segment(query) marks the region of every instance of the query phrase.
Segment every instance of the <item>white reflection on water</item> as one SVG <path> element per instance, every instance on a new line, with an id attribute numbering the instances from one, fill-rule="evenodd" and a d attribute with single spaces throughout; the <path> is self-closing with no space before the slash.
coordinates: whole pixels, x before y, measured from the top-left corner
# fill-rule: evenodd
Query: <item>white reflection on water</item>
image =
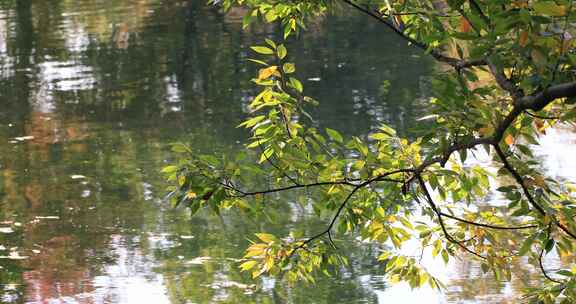
<path id="1" fill-rule="evenodd" d="M 180 90 L 177 85 L 176 76 L 172 74 L 172 76 L 164 78 L 166 89 L 166 95 L 163 99 L 162 106 L 163 110 L 161 111 L 165 114 L 172 112 L 178 112 L 182 111 L 181 94 Z"/>
<path id="2" fill-rule="evenodd" d="M 547 134 L 540 139 L 541 146 L 536 146 L 535 149 L 536 155 L 540 156 L 542 160 L 542 164 L 550 177 L 564 179 L 572 181 L 576 180 L 576 135 L 574 127 L 566 126 L 562 126 L 547 130 Z"/>
<path id="3" fill-rule="evenodd" d="M 132 303 L 136 304 L 149 303 L 170 303 L 164 285 L 164 277 L 160 274 L 156 273 L 152 270 L 155 266 L 151 257 L 147 256 L 137 247 L 128 248 L 125 243 L 124 236 L 118 235 L 114 235 L 111 240 L 110 249 L 116 256 L 115 264 L 104 267 L 104 274 L 99 276 L 95 277 L 93 282 L 95 290 L 92 296 L 94 303 Z"/>
<path id="4" fill-rule="evenodd" d="M 14 74 L 14 65 L 15 59 L 11 56 L 7 56 L 8 48 L 9 26 L 7 19 L 9 17 L 10 11 L 0 11 L 0 79 L 12 77 Z"/>
<path id="5" fill-rule="evenodd" d="M 38 64 L 40 71 L 40 77 L 43 82 L 47 84 L 50 91 L 69 91 L 93 89 L 96 81 L 93 76 L 93 72 L 92 67 L 83 65 L 73 61 L 67 61 L 63 62 L 57 61 L 49 61 Z"/>

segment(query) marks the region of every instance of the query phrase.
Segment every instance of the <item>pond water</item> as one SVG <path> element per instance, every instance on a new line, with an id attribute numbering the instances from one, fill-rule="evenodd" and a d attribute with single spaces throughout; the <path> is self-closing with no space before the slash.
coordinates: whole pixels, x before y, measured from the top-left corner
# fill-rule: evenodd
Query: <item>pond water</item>
<path id="1" fill-rule="evenodd" d="M 241 10 L 224 15 L 200 1 L 156 0 L 0 0 L 0 303 L 390 303 L 477 303 L 512 302 L 523 282 L 504 283 L 482 275 L 479 266 L 464 260 L 445 265 L 431 262 L 449 287 L 443 295 L 428 289 L 412 290 L 403 285 L 387 286 L 382 279 L 382 267 L 375 261 L 379 248 L 351 241 L 347 251 L 353 263 L 336 278 L 319 278 L 316 286 L 288 285 L 267 277 L 256 282 L 238 270 L 238 260 L 253 231 L 280 231 L 297 226 L 309 232 L 317 231 L 323 223 L 288 205 L 276 210 L 276 224 L 232 216 L 216 217 L 202 215 L 191 218 L 185 209 L 173 209 L 163 201 L 165 185 L 158 170 L 172 158 L 167 145 L 176 141 L 190 142 L 195 149 L 206 151 L 240 149 L 246 134 L 235 127 L 245 116 L 245 106 L 255 91 L 250 81 L 256 70 L 246 59 L 251 56 L 247 46 L 260 43 L 264 37 L 280 40 L 281 30 L 270 26 L 241 31 Z M 322 101 L 314 113 L 321 126 L 339 129 L 348 134 L 365 134 L 384 121 L 405 132 L 416 126 L 414 122 L 422 116 L 432 63 L 377 24 L 358 16 L 343 14 L 314 21 L 308 32 L 289 47 L 308 94 Z M 527 269 L 525 281 L 536 280 Z M 550 168 L 560 169 L 551 157 Z"/>

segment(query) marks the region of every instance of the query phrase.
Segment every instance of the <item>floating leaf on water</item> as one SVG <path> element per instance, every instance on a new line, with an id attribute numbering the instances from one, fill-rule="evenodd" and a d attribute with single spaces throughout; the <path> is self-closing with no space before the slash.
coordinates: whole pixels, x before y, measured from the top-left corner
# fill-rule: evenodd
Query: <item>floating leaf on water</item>
<path id="1" fill-rule="evenodd" d="M 38 220 L 43 219 L 60 219 L 60 217 L 58 216 L 37 216 L 34 218 Z"/>
<path id="2" fill-rule="evenodd" d="M 34 138 L 34 136 L 25 136 L 21 137 L 15 137 L 14 140 L 18 142 L 29 140 L 35 139 Z"/>
<path id="3" fill-rule="evenodd" d="M 256 286 L 255 284 L 250 284 L 250 285 L 237 282 L 233 281 L 225 281 L 221 282 L 217 282 L 210 285 L 209 286 L 214 289 L 227 288 L 231 288 L 233 287 L 245 290 L 253 290 L 257 287 Z"/>
<path id="4" fill-rule="evenodd" d="M 10 227 L 0 227 L 0 233 L 9 234 L 9 233 L 13 233 L 15 231 Z"/>
<path id="5" fill-rule="evenodd" d="M 4 259 L 19 260 L 27 259 L 29 257 L 27 256 L 22 256 L 17 252 L 9 252 L 11 253 L 7 256 L 0 256 L 0 259 Z"/>
<path id="6" fill-rule="evenodd" d="M 197 257 L 193 259 L 186 262 L 186 264 L 191 265 L 201 265 L 213 259 L 210 257 Z"/>

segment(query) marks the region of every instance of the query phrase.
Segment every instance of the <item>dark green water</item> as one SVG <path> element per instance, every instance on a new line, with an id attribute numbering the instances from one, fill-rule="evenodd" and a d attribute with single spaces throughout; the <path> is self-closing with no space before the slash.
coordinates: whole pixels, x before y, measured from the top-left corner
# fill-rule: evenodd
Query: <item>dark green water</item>
<path id="1" fill-rule="evenodd" d="M 521 284 L 505 284 L 481 276 L 477 266 L 464 261 L 438 267 L 450 288 L 443 296 L 428 289 L 413 291 L 402 285 L 389 287 L 382 281 L 382 269 L 375 259 L 379 248 L 351 242 L 348 251 L 353 264 L 337 278 L 320 278 L 316 286 L 289 286 L 268 277 L 255 282 L 237 269 L 237 260 L 248 243 L 247 239 L 254 231 L 285 231 L 298 228 L 311 233 L 321 228 L 322 222 L 287 203 L 270 215 L 276 222 L 227 216 L 221 218 L 202 215 L 190 218 L 185 210 L 174 210 L 162 201 L 165 186 L 158 170 L 172 158 L 166 144 L 185 140 L 201 151 L 239 149 L 246 135 L 235 127 L 245 116 L 245 107 L 255 90 L 250 83 L 256 68 L 247 62 L 249 45 L 261 43 L 264 37 L 280 40 L 281 30 L 271 27 L 241 31 L 241 10 L 225 16 L 197 1 L 113 0 L 0 0 L 0 303 L 396 303 L 494 303 L 513 297 Z M 431 63 L 377 24 L 358 16 L 342 14 L 311 23 L 309 32 L 289 48 L 308 93 L 322 102 L 314 114 L 321 126 L 339 129 L 348 134 L 362 135 L 383 121 L 407 132 L 422 113 Z"/>

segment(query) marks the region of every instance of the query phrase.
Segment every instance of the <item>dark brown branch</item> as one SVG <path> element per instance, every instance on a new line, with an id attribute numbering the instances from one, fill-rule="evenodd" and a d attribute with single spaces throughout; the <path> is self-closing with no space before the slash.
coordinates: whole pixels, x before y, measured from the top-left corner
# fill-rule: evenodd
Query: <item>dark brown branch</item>
<path id="1" fill-rule="evenodd" d="M 266 159 L 268 163 L 278 171 L 285 177 L 291 181 L 294 185 L 300 185 L 295 178 L 294 178 L 289 175 L 271 160 L 264 152 L 264 150 L 261 144 L 260 145 L 260 141 L 258 141 L 258 145 L 262 154 Z"/>
<path id="2" fill-rule="evenodd" d="M 279 82 L 281 90 L 288 94 L 291 96 L 293 95 L 289 93 L 295 93 L 294 90 L 290 90 L 290 89 L 287 85 L 286 80 L 286 76 L 284 72 L 282 64 L 282 60 L 278 56 L 276 51 L 275 53 L 275 57 L 277 65 L 277 71 L 280 73 Z M 289 138 L 294 138 L 294 137 L 290 130 L 288 117 L 287 117 L 283 107 L 280 104 L 280 110 L 282 119 L 284 123 Z M 303 98 L 300 94 L 295 94 L 298 96 L 297 100 L 301 101 L 302 97 Z"/>
<path id="3" fill-rule="evenodd" d="M 488 66 L 495 80 L 500 87 L 505 90 L 515 99 L 522 98 L 523 94 L 515 85 L 511 80 L 507 78 L 503 71 L 499 68 L 492 62 L 488 59 Z"/>
<path id="4" fill-rule="evenodd" d="M 510 163 L 504 153 L 501 149 L 498 144 L 495 144 L 494 147 L 497 154 L 504 166 L 510 173 L 516 181 L 521 187 L 525 196 L 534 209 L 536 209 L 540 215 L 544 216 L 548 215 L 544 208 L 539 204 L 536 201 L 525 184 L 522 177 L 514 168 Z M 568 235 L 575 239 L 576 239 L 576 235 L 572 232 L 565 226 L 553 218 L 554 224 L 558 227 Z"/>
<path id="5" fill-rule="evenodd" d="M 530 229 L 539 227 L 537 225 L 515 226 L 500 226 L 469 221 L 455 216 L 442 212 L 440 212 L 440 215 L 446 217 L 450 218 L 457 221 L 465 223 L 470 225 L 500 230 L 513 230 Z"/>
<path id="6" fill-rule="evenodd" d="M 240 194 L 238 197 L 243 197 L 268 194 L 286 191 L 296 189 L 308 188 L 322 186 L 333 185 L 337 185 L 358 186 L 355 184 L 350 182 L 344 181 L 335 181 L 333 182 L 321 182 L 306 184 L 299 184 L 285 187 L 263 190 L 259 191 L 247 192 L 241 190 L 235 187 L 229 185 L 221 184 L 226 188 L 232 191 L 236 192 Z"/>
<path id="7" fill-rule="evenodd" d="M 470 8 L 471 6 L 472 11 L 476 12 L 480 17 L 486 24 L 487 26 L 491 26 L 491 24 L 490 20 L 487 16 L 483 11 L 482 9 L 475 0 L 469 0 Z"/>
<path id="8" fill-rule="evenodd" d="M 576 96 L 576 82 L 570 82 L 566 83 L 554 85 L 547 88 L 534 93 L 531 95 L 525 96 L 521 98 L 516 101 L 515 105 L 523 110 L 532 110 L 537 112 L 541 110 L 549 104 L 556 99 L 572 97 Z"/>
<path id="9" fill-rule="evenodd" d="M 331 242 L 331 231 L 336 222 L 340 216 L 340 215 L 349 201 L 357 191 L 377 181 L 383 181 L 389 176 L 401 173 L 407 173 L 413 171 L 410 169 L 399 169 L 382 174 L 373 178 L 367 180 L 360 184 L 355 185 L 353 189 L 342 202 L 333 217 L 330 223 L 325 230 L 309 238 L 304 241 L 293 250 L 290 255 L 291 257 L 298 250 L 305 247 L 306 245 L 319 238 L 325 235 L 328 235 Z M 394 179 L 392 182 L 396 182 Z"/>
<path id="10" fill-rule="evenodd" d="M 550 281 L 560 284 L 564 283 L 564 282 L 557 280 L 551 277 L 547 274 L 547 272 L 544 267 L 543 262 L 544 246 L 542 246 L 542 248 L 540 252 L 538 261 L 540 269 L 544 277 Z"/>
<path id="11" fill-rule="evenodd" d="M 523 112 L 527 113 L 526 114 L 532 117 L 545 120 L 557 120 L 561 118 L 560 116 L 548 116 L 540 115 L 530 112 L 532 111 L 527 110 Z"/>
<path id="12" fill-rule="evenodd" d="M 461 248 L 469 253 L 474 255 L 482 259 L 486 259 L 485 257 L 474 251 L 470 249 L 461 242 L 453 238 L 448 231 L 442 218 L 442 214 L 433 200 L 428 190 L 424 181 L 421 176 L 417 173 L 416 178 L 426 198 L 429 205 L 433 211 L 436 215 L 442 230 L 445 237 L 448 241 L 457 245 Z"/>
<path id="13" fill-rule="evenodd" d="M 405 40 L 428 53 L 439 62 L 445 63 L 453 67 L 458 70 L 472 67 L 486 65 L 486 60 L 482 59 L 466 61 L 444 55 L 442 52 L 436 49 L 432 48 L 428 45 L 409 36 L 391 22 L 379 14 L 361 6 L 355 3 L 351 0 L 342 0 L 343 2 L 361 12 L 373 18 L 382 23 L 390 29 L 396 34 Z"/>

